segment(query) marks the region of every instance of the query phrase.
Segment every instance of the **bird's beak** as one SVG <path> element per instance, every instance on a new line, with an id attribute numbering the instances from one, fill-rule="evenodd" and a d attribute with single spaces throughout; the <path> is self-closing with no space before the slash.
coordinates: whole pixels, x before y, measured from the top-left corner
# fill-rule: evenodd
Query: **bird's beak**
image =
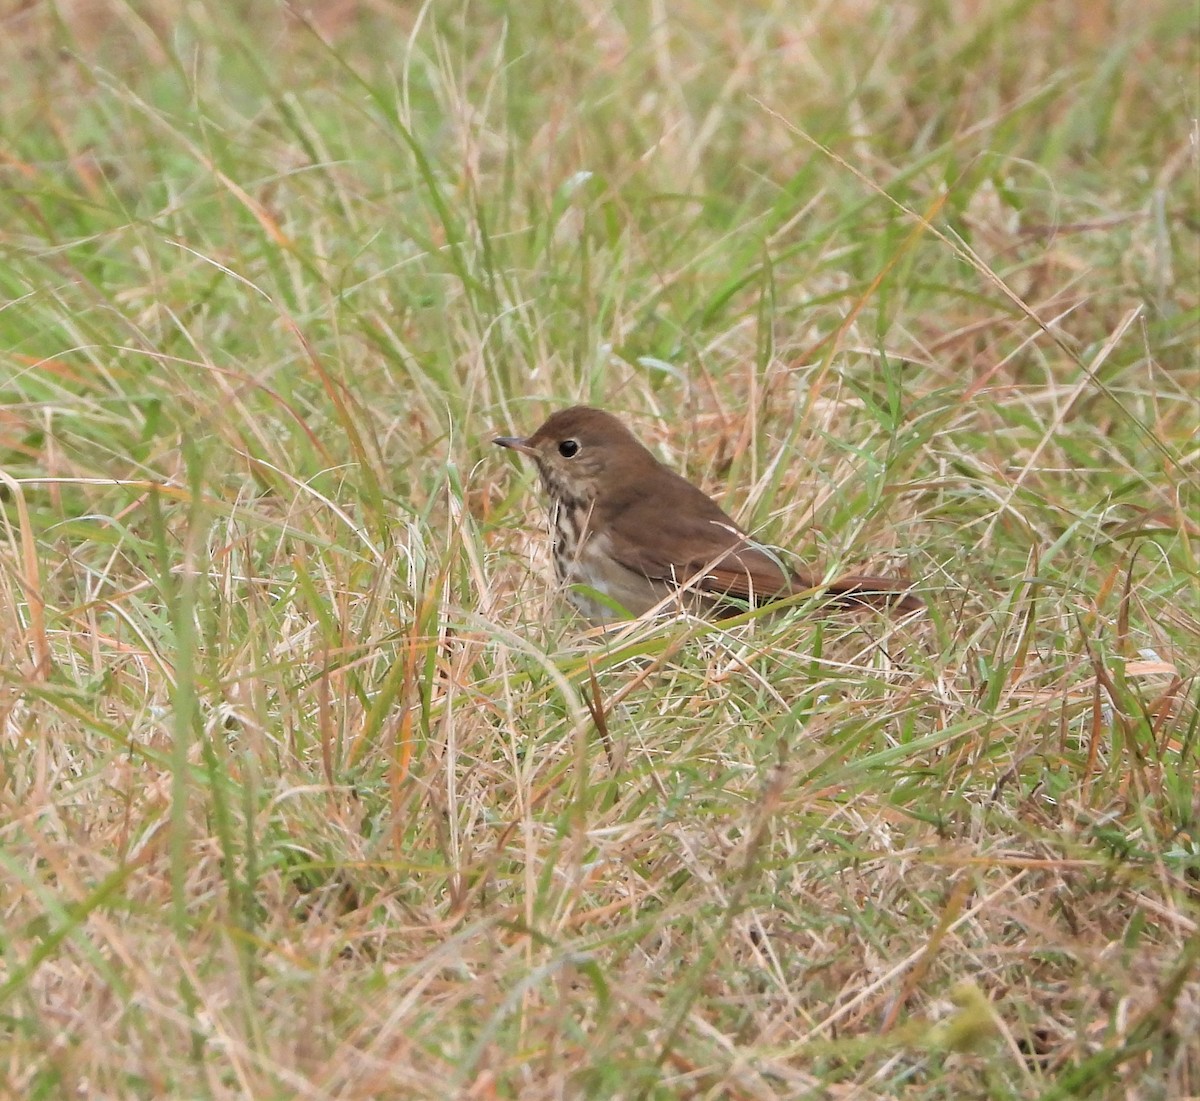
<path id="1" fill-rule="evenodd" d="M 496 437 L 492 442 L 503 447 L 511 449 L 532 457 L 536 455 L 536 451 L 530 446 L 525 438 L 515 437 Z"/>

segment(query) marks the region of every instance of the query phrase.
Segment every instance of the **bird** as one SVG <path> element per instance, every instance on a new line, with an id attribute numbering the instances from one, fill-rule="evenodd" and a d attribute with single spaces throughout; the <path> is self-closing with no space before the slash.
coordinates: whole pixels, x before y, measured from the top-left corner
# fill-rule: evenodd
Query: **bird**
<path id="1" fill-rule="evenodd" d="M 591 623 L 600 625 L 641 616 L 652 610 L 681 610 L 721 619 L 797 593 L 818 592 L 834 606 L 888 608 L 905 613 L 925 607 L 909 581 L 857 574 L 826 582 L 790 568 L 775 550 L 751 539 L 710 496 L 657 459 L 616 416 L 597 408 L 579 405 L 557 411 L 528 437 L 498 436 L 492 442 L 533 459 L 549 502 L 555 572 L 570 601 Z"/>

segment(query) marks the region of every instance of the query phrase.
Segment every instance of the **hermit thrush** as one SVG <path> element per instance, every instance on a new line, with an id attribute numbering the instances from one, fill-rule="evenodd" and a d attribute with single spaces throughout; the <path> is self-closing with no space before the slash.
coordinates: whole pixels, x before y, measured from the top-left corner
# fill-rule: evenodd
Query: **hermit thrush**
<path id="1" fill-rule="evenodd" d="M 924 606 L 903 581 L 871 576 L 848 576 L 827 584 L 791 570 L 768 548 L 753 542 L 707 494 L 659 462 L 616 417 L 597 409 L 579 406 L 556 412 L 530 437 L 497 437 L 494 442 L 533 458 L 550 501 L 555 569 L 571 600 L 594 624 L 640 615 L 656 606 L 682 605 L 695 612 L 720 615 L 806 590 L 821 590 L 832 603 L 845 606 L 891 606 L 906 612 Z"/>

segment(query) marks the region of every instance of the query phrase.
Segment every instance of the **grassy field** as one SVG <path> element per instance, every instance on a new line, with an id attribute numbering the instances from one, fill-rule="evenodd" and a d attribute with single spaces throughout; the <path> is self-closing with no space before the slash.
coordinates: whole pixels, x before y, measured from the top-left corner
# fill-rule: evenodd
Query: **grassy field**
<path id="1" fill-rule="evenodd" d="M 448 3 L 36 0 L 0 14 L 0 1082 L 10 1098 L 291 1098 L 1175 1099 L 1200 1096 L 1200 7 L 1183 2 L 666 2 Z M 913 577 L 930 605 L 917 617 L 796 611 L 722 627 L 678 617 L 599 633 L 572 616 L 552 583 L 534 472 L 489 443 L 578 400 L 609 408 L 749 527 L 815 570 L 869 570 Z"/>

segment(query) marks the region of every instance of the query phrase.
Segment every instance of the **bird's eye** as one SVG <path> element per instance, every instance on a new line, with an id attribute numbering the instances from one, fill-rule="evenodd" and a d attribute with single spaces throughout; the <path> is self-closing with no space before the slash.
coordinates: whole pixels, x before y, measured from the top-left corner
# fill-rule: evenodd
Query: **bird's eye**
<path id="1" fill-rule="evenodd" d="M 572 439 L 568 439 L 561 442 L 558 446 L 558 450 L 561 455 L 566 458 L 570 458 L 578 453 L 580 446 L 577 440 Z"/>

